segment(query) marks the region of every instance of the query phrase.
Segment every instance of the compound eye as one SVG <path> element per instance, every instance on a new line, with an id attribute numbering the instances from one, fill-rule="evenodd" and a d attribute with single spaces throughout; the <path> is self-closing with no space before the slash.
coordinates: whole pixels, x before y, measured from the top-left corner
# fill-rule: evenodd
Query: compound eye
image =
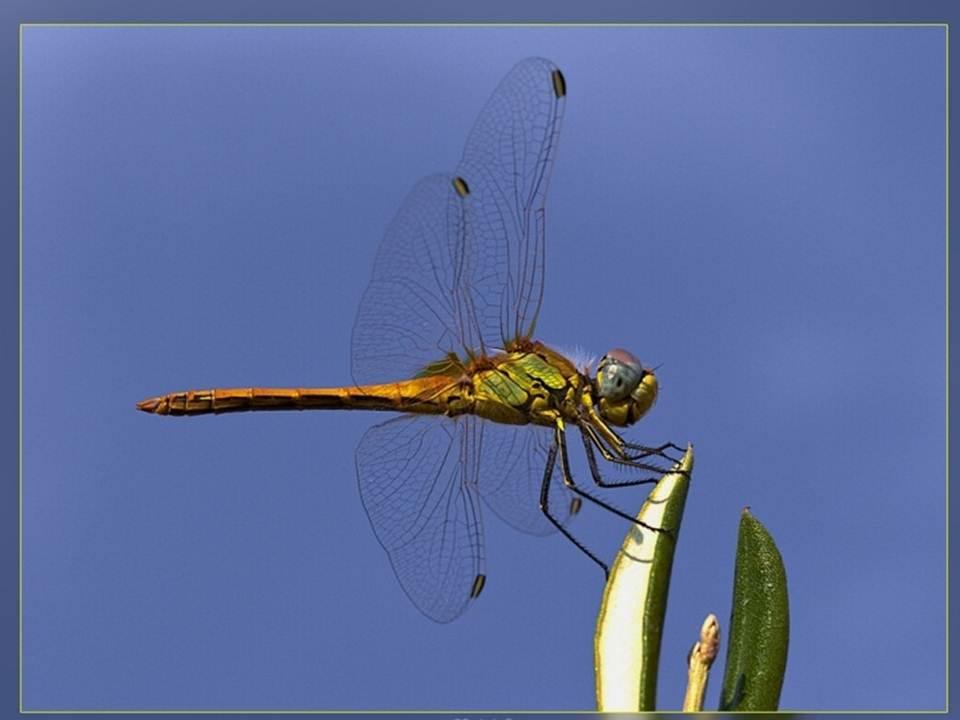
<path id="1" fill-rule="evenodd" d="M 610 351 L 600 362 L 597 374 L 597 388 L 599 396 L 613 402 L 625 400 L 637 387 L 642 379 L 643 371 L 641 364 L 637 359 L 625 351 Z"/>

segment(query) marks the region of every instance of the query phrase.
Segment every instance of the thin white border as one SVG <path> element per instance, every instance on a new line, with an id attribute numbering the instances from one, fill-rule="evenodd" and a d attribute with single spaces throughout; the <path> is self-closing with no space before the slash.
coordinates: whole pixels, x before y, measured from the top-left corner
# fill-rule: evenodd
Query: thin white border
<path id="1" fill-rule="evenodd" d="M 677 27 L 822 28 L 942 28 L 945 32 L 945 193 L 946 389 L 945 408 L 946 420 L 945 467 L 946 610 L 945 657 L 946 661 L 945 704 L 944 710 L 783 710 L 778 712 L 810 714 L 946 714 L 949 710 L 949 428 L 949 176 L 949 23 L 878 22 L 874 23 L 842 22 L 752 23 L 748 22 L 712 23 L 603 22 L 599 23 L 565 22 L 537 23 L 447 23 L 361 22 L 245 23 L 201 22 L 179 23 L 84 23 L 35 22 L 19 24 L 18 32 L 18 206 L 19 210 L 18 271 L 19 284 L 18 321 L 18 434 L 19 596 L 18 707 L 21 714 L 334 714 L 361 715 L 413 714 L 474 715 L 503 714 L 566 714 L 601 713 L 595 710 L 538 710 L 534 711 L 486 710 L 414 710 L 404 711 L 382 710 L 25 710 L 23 706 L 23 518 L 22 426 L 23 394 L 23 202 L 22 181 L 23 29 L 30 27 L 162 27 L 252 27 L 414 28 L 515 28 L 538 27 L 563 28 Z M 658 711 L 643 714 L 674 714 L 678 711 Z M 748 712 L 738 714 L 771 714 Z"/>

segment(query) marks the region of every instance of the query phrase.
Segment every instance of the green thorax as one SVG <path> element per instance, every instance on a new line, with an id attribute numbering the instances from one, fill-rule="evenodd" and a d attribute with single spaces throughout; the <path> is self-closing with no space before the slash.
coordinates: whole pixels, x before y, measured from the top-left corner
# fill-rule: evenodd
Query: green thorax
<path id="1" fill-rule="evenodd" d="M 510 352 L 491 358 L 472 373 L 473 395 L 478 404 L 476 413 L 500 422 L 523 423 L 534 421 L 530 416 L 531 411 L 550 405 L 554 406 L 566 396 L 577 373 L 575 367 L 564 357 L 544 346 L 536 345 L 528 351 Z"/>

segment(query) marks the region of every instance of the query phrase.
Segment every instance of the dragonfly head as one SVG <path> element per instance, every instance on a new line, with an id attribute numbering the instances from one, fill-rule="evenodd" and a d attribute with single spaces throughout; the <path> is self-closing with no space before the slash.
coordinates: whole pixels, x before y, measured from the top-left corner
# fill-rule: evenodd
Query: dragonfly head
<path id="1" fill-rule="evenodd" d="M 599 363 L 594 384 L 598 402 L 599 413 L 603 419 L 615 426 L 627 426 L 633 424 L 646 414 L 656 401 L 658 386 L 655 374 L 650 370 L 644 369 L 637 358 L 626 350 L 615 349 L 608 352 Z"/>

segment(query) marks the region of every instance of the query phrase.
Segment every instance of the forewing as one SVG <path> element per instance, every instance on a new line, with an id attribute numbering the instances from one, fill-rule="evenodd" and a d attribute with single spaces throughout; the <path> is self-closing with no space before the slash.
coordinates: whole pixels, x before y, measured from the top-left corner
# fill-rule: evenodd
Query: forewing
<path id="1" fill-rule="evenodd" d="M 407 197 L 389 227 L 380 245 L 369 284 L 361 300 L 352 335 L 352 370 L 354 381 L 359 384 L 385 382 L 413 377 L 452 352 L 462 355 L 464 346 L 459 314 L 463 312 L 461 288 L 465 220 L 462 200 L 454 189 L 451 175 L 433 175 L 420 180 Z"/>
<path id="2" fill-rule="evenodd" d="M 556 66 L 543 58 L 529 58 L 517 64 L 499 85 L 480 114 L 468 138 L 462 160 L 455 174 L 466 182 L 467 234 L 466 258 L 468 297 L 477 320 L 483 349 L 508 346 L 515 339 L 532 335 L 542 301 L 544 277 L 544 208 L 547 188 L 556 152 L 564 105 L 565 81 Z"/>
<path id="3" fill-rule="evenodd" d="M 469 476 L 471 447 L 476 443 L 466 422 L 428 416 L 405 415 L 373 427 L 365 433 L 357 449 L 356 462 L 361 497 L 375 534 L 388 555 L 401 586 L 416 606 L 428 617 L 439 622 L 451 621 L 462 613 L 472 596 L 475 581 L 483 572 L 483 536 L 476 486 Z"/>
<path id="4" fill-rule="evenodd" d="M 536 426 L 513 426 L 481 422 L 478 431 L 482 440 L 478 485 L 481 497 L 500 518 L 516 529 L 534 535 L 543 536 L 553 532 L 557 529 L 545 516 L 540 507 L 541 490 L 550 446 L 553 441 L 553 431 Z M 559 470 L 555 465 L 552 473 L 549 500 L 550 514 L 564 526 L 570 518 L 571 492 L 563 483 Z"/>

